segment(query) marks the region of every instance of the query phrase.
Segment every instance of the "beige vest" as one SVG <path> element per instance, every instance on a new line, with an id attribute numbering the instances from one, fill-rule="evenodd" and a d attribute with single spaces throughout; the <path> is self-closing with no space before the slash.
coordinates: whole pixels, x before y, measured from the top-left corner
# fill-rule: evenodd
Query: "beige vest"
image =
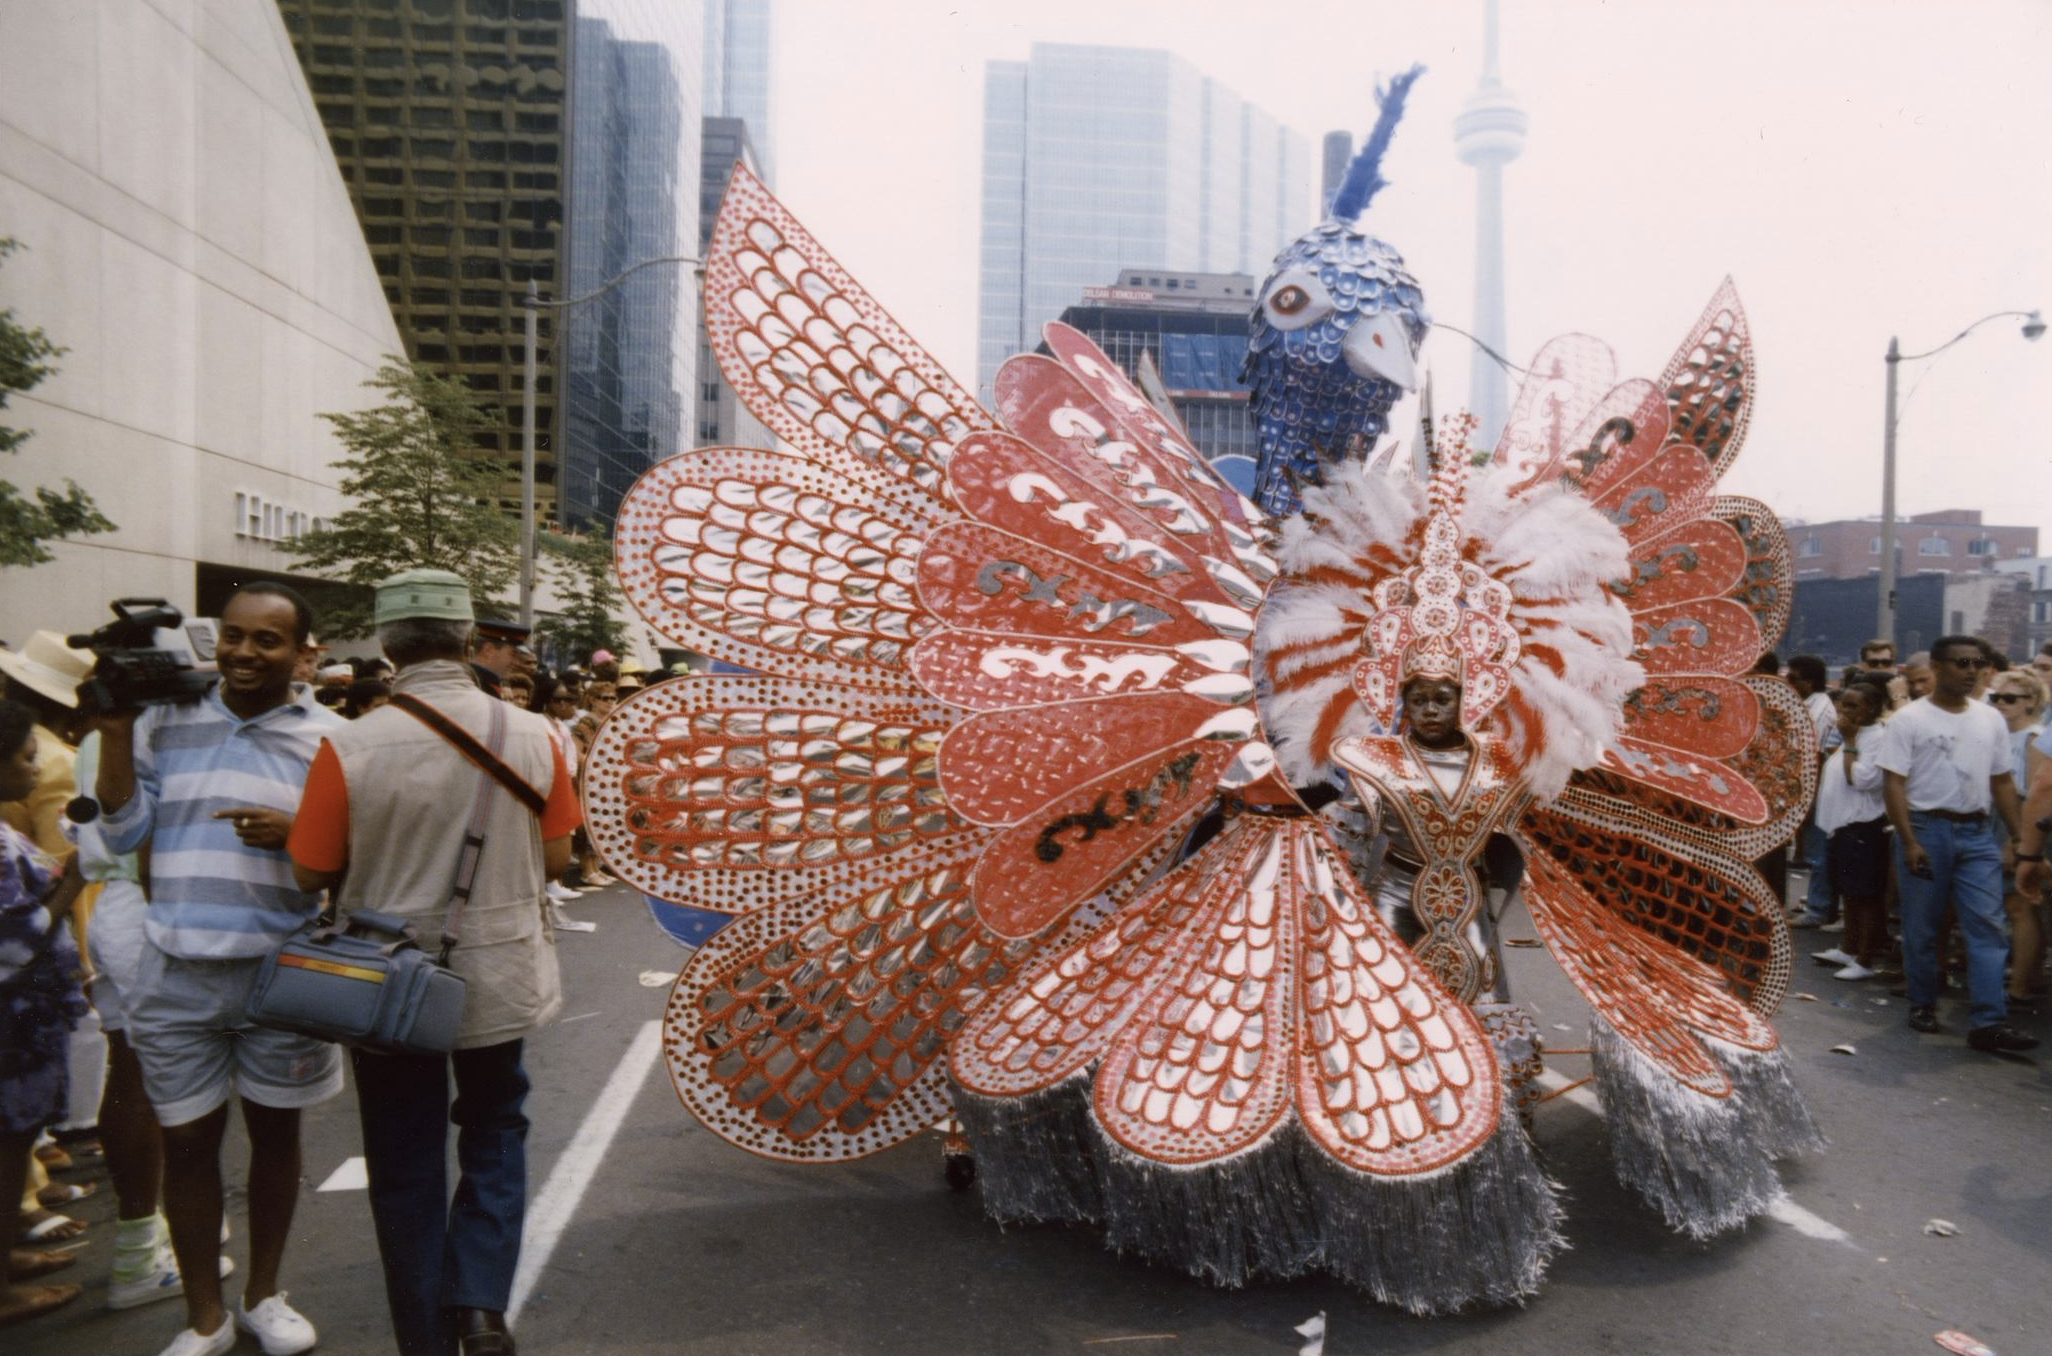
<path id="1" fill-rule="evenodd" d="M 365 907 L 414 921 L 424 950 L 436 951 L 481 771 L 438 734 L 404 711 L 383 706 L 329 735 L 346 779 L 350 825 L 347 868 L 336 902 L 343 913 Z M 467 981 L 466 1008 L 456 1047 L 473 1048 L 520 1038 L 556 1015 L 562 1003 L 553 929 L 547 924 L 539 821 L 494 782 L 485 822 L 485 841 L 450 966 Z M 539 792 L 549 794 L 554 768 L 551 739 L 544 718 L 512 708 L 479 690 L 462 664 L 432 660 L 401 671 L 393 687 L 430 705 L 488 746 L 488 716 L 495 705 L 507 715 L 501 758 Z"/>

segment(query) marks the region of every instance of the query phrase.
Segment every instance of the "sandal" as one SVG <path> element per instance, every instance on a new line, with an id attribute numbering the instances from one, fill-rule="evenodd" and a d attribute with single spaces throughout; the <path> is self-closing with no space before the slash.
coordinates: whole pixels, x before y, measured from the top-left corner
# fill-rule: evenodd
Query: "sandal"
<path id="1" fill-rule="evenodd" d="M 85 1223 L 54 1211 L 40 1210 L 24 1213 L 19 1242 L 33 1244 L 63 1241 L 80 1236 L 87 1227 Z"/>
<path id="2" fill-rule="evenodd" d="M 90 1197 L 97 1189 L 97 1183 L 76 1184 L 52 1182 L 37 1192 L 37 1198 L 41 1205 L 54 1210 L 59 1206 L 76 1203 Z"/>
<path id="3" fill-rule="evenodd" d="M 20 1289 L 9 1288 L 8 1297 L 16 1301 L 14 1305 L 0 1309 L 0 1328 L 29 1320 L 54 1310 L 77 1299 L 83 1292 L 78 1284 L 63 1284 Z"/>
<path id="4" fill-rule="evenodd" d="M 74 1160 L 66 1149 L 54 1142 L 37 1145 L 34 1151 L 36 1157 L 46 1170 L 53 1172 L 63 1172 L 74 1168 Z"/>
<path id="5" fill-rule="evenodd" d="M 7 1268 L 7 1280 L 12 1281 L 32 1280 L 75 1264 L 78 1260 L 82 1249 L 81 1245 L 67 1249 L 39 1250 L 16 1248 L 10 1250 Z"/>

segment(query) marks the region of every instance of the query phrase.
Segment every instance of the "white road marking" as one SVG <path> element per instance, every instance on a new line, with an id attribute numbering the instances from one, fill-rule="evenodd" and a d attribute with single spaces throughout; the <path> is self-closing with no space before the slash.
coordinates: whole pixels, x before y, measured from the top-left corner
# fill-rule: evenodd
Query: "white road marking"
<path id="1" fill-rule="evenodd" d="M 368 1185 L 366 1160 L 359 1156 L 345 1159 L 316 1190 L 320 1192 L 331 1192 L 365 1190 Z"/>
<path id="2" fill-rule="evenodd" d="M 661 1052 L 660 1020 L 642 1024 L 527 1213 L 520 1257 L 506 1315 L 509 1325 L 515 1321 L 532 1293 L 561 1236 L 575 1214 L 610 1145 Z"/>
<path id="3" fill-rule="evenodd" d="M 1770 1205 L 1767 1212 L 1768 1216 L 1795 1229 L 1807 1237 L 1855 1246 L 1854 1241 L 1846 1231 L 1798 1205 L 1784 1193 Z"/>
<path id="4" fill-rule="evenodd" d="M 1857 1246 L 1846 1231 L 1797 1204 L 1783 1192 L 1767 1209 L 1766 1215 L 1810 1238 Z M 1601 1102 L 1586 1084 L 1561 1093 L 1561 1099 L 1571 1102 L 1598 1116 L 1604 1115 Z M 1556 1070 L 1549 1069 L 1542 1071 L 1537 1081 L 1550 1091 L 1562 1088 L 1574 1081 Z"/>

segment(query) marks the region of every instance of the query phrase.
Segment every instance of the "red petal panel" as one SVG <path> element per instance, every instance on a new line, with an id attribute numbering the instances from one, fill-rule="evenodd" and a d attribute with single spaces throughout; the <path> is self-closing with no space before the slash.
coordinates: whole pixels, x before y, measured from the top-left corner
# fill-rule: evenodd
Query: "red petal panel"
<path id="1" fill-rule="evenodd" d="M 669 459 L 644 473 L 623 501 L 617 521 L 616 566 L 623 591 L 650 623 L 675 642 L 737 665 L 781 674 L 903 689 L 909 685 L 903 661 L 913 639 L 934 623 L 914 593 L 920 539 L 934 519 L 880 491 L 878 481 L 856 481 L 796 457 L 744 449 L 709 449 Z"/>
<path id="2" fill-rule="evenodd" d="M 1581 991 L 1618 1033 L 1683 1083 L 1709 1096 L 1728 1096 L 1732 1086 L 1722 1068 L 1698 1037 L 1705 1034 L 1746 1049 L 1769 1050 L 1778 1043 L 1770 1025 L 1736 998 L 1713 970 L 1673 947 L 1666 946 L 1610 912 L 1547 853 L 1532 850 L 1527 855 L 1529 909 L 1536 931 Z"/>
<path id="3" fill-rule="evenodd" d="M 968 900 L 967 875 L 973 852 L 934 853 L 895 879 L 824 906 L 814 901 L 751 914 L 722 929 L 689 961 L 672 991 L 666 1013 L 665 1050 L 678 1095 L 703 1124 L 730 1142 L 765 1156 L 794 1161 L 838 1161 L 873 1153 L 924 1131 L 949 1112 L 942 1056 L 947 1041 L 982 994 L 1001 983 L 1033 952 L 1030 945 L 1001 943 L 977 922 Z"/>
<path id="4" fill-rule="evenodd" d="M 1690 520 L 1706 515 L 1714 492 L 1714 476 L 1701 456 L 1689 447 L 1669 446 L 1652 457 L 1651 462 L 1622 483 L 1614 482 L 1603 493 L 1590 495 L 1595 507 L 1613 521 L 1631 544 L 1649 541 Z"/>
<path id="5" fill-rule="evenodd" d="M 1560 478 L 1594 500 L 1613 487 L 1644 482 L 1646 467 L 1664 445 L 1668 421 L 1667 407 L 1657 387 L 1641 378 L 1621 382 L 1591 409 L 1571 435 L 1569 448 L 1562 460 Z"/>
<path id="6" fill-rule="evenodd" d="M 1713 519 L 1698 519 L 1654 539 L 1638 543 L 1632 551 L 1633 574 L 1626 579 L 1612 584 L 1611 589 L 1633 611 L 1692 601 L 1699 598 L 1731 596 L 1745 579 L 1748 561 L 1746 544 L 1730 524 Z"/>
<path id="7" fill-rule="evenodd" d="M 1192 494 L 1199 495 L 1211 514 L 1246 526 L 1259 520 L 1259 513 L 1212 469 L 1204 455 L 1161 418 L 1153 406 L 1107 355 L 1082 333 L 1058 321 L 1045 324 L 1042 334 L 1052 354 L 1086 386 L 1154 458 L 1166 476 Z"/>
<path id="8" fill-rule="evenodd" d="M 1745 581 L 1732 595 L 1753 612 L 1761 628 L 1763 649 L 1777 645 L 1784 635 L 1794 596 L 1793 551 L 1776 512 L 1759 501 L 1743 497 L 1719 495 L 1713 502 L 1711 513 L 1737 531 L 1747 550 Z"/>
<path id="9" fill-rule="evenodd" d="M 1189 955 L 1203 931 L 1198 915 L 1216 912 L 1218 891 L 1231 885 L 1243 863 L 1224 835 L 1067 949 L 1051 949 L 977 1011 L 950 1046 L 953 1076 L 969 1091 L 987 1096 L 1016 1096 L 1051 1088 L 1089 1067 L 1157 986 L 1172 982 L 1189 962 Z"/>
<path id="10" fill-rule="evenodd" d="M 1745 685 L 1733 679 L 1700 675 L 1673 677 L 1654 676 L 1627 697 L 1624 706 L 1624 728 L 1629 734 L 1645 742 L 1686 751 L 1699 758 L 1730 758 L 1744 751 L 1752 739 L 1759 720 L 1758 699 Z"/>
<path id="11" fill-rule="evenodd" d="M 1725 278 L 1698 321 L 1666 367 L 1659 382 L 1672 410 L 1670 439 L 1698 449 L 1720 476 L 1740 450 L 1753 406 L 1756 376 L 1750 344 L 1749 326 L 1732 281 Z"/>
<path id="12" fill-rule="evenodd" d="M 983 522 L 1079 558 L 1096 562 L 1144 586 L 1179 598 L 1194 597 L 1218 603 L 1228 602 L 1198 554 L 1186 543 L 1132 506 L 1104 464 L 1058 443 L 1044 450 L 1006 433 L 982 433 L 966 438 L 949 465 L 950 484 L 964 513 Z"/>
<path id="13" fill-rule="evenodd" d="M 958 841 L 969 826 L 946 807 L 936 755 L 953 713 L 924 697 L 898 697 L 834 685 L 765 677 L 707 676 L 657 684 L 623 702 L 596 734 L 581 771 L 588 833 L 610 868 L 646 894 L 722 911 L 743 912 L 816 890 L 849 890 L 870 881 L 877 862 L 912 849 L 935 849 Z"/>
<path id="14" fill-rule="evenodd" d="M 954 444 L 972 430 L 994 426 L 988 414 L 907 334 L 745 167 L 737 165 L 726 189 L 707 254 L 704 293 L 709 340 L 722 371 L 740 399 L 770 428 L 801 446 L 819 443 L 846 449 L 867 465 L 941 500 L 947 495 L 943 472 Z"/>
<path id="15" fill-rule="evenodd" d="M 921 685 L 935 697 L 967 708 L 984 710 L 1125 695 L 1197 690 L 1224 704 L 1251 699 L 1253 691 L 1246 646 L 1220 641 L 1180 651 L 1164 647 L 998 635 L 945 629 L 928 634 L 913 650 L 909 666 Z"/>
<path id="16" fill-rule="evenodd" d="M 1273 572 L 1248 529 L 1220 507 L 1219 492 L 1190 482 L 1147 448 L 1085 384 L 1082 378 L 1052 359 L 1023 354 L 1008 360 L 998 373 L 994 391 L 1007 428 L 1030 443 L 1075 460 L 1088 458 L 1105 466 L 1134 508 L 1178 540 L 1193 554 L 1235 564 L 1259 584 Z"/>
<path id="17" fill-rule="evenodd" d="M 1616 749 L 1605 754 L 1602 767 L 1659 790 L 1678 795 L 1747 824 L 1765 823 L 1771 813 L 1766 799 L 1742 776 L 1726 762 L 1710 759 L 1697 759 L 1681 752 L 1645 743 L 1628 735 L 1620 738 Z"/>
<path id="18" fill-rule="evenodd" d="M 1616 384 L 1616 360 L 1610 346 L 1591 336 L 1571 333 L 1548 341 L 1534 358 L 1517 393 L 1493 459 L 1520 476 L 1516 489 L 1526 488 L 1554 470 L 1569 447 L 1569 439 L 1588 413 Z"/>
<path id="19" fill-rule="evenodd" d="M 1150 646 L 1170 646 L 1214 639 L 1216 633 L 1167 596 L 1083 561 L 980 523 L 959 523 L 938 530 L 927 539 L 917 572 L 919 598 L 943 622 L 958 629 L 1100 641 L 1141 641 Z"/>
<path id="20" fill-rule="evenodd" d="M 947 734 L 939 759 L 940 776 L 951 808 L 977 823 L 1004 827 L 1022 822 L 1052 799 L 1102 775 L 1191 740 L 1203 724 L 1222 714 L 1217 705 L 1187 694 L 1169 693 L 983 712 L 967 718 Z"/>
<path id="21" fill-rule="evenodd" d="M 1138 857 L 1167 836 L 1182 832 L 1191 818 L 1211 805 L 1215 783 L 1240 749 L 1238 745 L 1192 740 L 1128 763 L 1057 797 L 998 835 L 977 866 L 973 889 L 979 916 L 1001 936 L 1020 937 L 1038 933 L 1078 902 L 1106 889 Z"/>
<path id="22" fill-rule="evenodd" d="M 1213 1162 L 1253 1148 L 1279 1127 L 1290 1107 L 1297 991 L 1298 928 L 1305 884 L 1292 872 L 1291 831 L 1272 827 L 1241 835 L 1253 851 L 1238 853 L 1235 869 L 1212 877 L 1211 904 L 1191 921 L 1192 947 L 1184 953 L 1181 973 L 1156 976 L 1149 999 L 1118 1032 L 1104 1056 L 1092 1091 L 1096 1122 L 1113 1141 L 1146 1159 L 1181 1165 Z"/>
<path id="23" fill-rule="evenodd" d="M 1635 647 L 1633 658 L 1644 665 L 1649 675 L 1670 674 L 1735 676 L 1749 671 L 1761 652 L 1759 626 L 1750 609 L 1726 599 L 1702 599 L 1687 603 L 1635 611 L 1632 616 Z"/>
<path id="24" fill-rule="evenodd" d="M 1547 806 L 1526 809 L 1517 830 L 1527 844 L 1542 849 L 1615 914 L 1665 944 L 1679 948 L 1718 972 L 1756 1012 L 1771 1013 L 1783 998 L 1790 978 L 1791 952 L 1783 905 L 1751 860 L 1730 850 L 1723 834 L 1707 833 L 1681 822 L 1647 823 L 1639 815 L 1621 814 L 1615 800 L 1579 784 Z"/>

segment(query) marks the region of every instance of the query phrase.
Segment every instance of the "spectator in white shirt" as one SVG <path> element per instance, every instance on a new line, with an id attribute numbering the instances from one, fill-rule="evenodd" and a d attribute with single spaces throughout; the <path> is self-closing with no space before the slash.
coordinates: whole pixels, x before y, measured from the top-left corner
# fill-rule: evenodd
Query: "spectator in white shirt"
<path id="1" fill-rule="evenodd" d="M 1970 636 L 1944 636 L 1931 648 L 1933 685 L 1930 695 L 1910 703 L 1888 721 L 1873 757 L 1885 774 L 1884 797 L 1895 835 L 1911 1028 L 1935 1033 L 1938 978 L 1937 929 L 1948 895 L 1954 900 L 1968 955 L 1970 1006 L 1969 1045 L 1978 1050 L 2009 1055 L 2035 1049 L 2039 1041 L 2007 1025 L 2005 972 L 2009 955 L 2001 899 L 2001 854 L 1988 818 L 1991 804 L 2015 834 L 2020 814 L 2007 725 L 1990 705 L 1969 700 L 1978 674 L 1990 662 L 1984 644 Z"/>
<path id="2" fill-rule="evenodd" d="M 1827 846 L 1827 832 L 1818 825 L 1814 811 L 1801 830 L 1799 844 L 1809 876 L 1804 908 L 1791 924 L 1798 928 L 1818 928 L 1836 918 L 1838 896 L 1844 891 L 1835 887 L 1830 873 Z M 1823 660 L 1817 655 L 1801 654 L 1789 659 L 1783 676 L 1802 700 L 1815 728 L 1820 750 L 1825 749 L 1837 726 L 1837 712 L 1832 698 L 1826 690 L 1829 678 Z"/>
<path id="3" fill-rule="evenodd" d="M 1836 729 L 1843 743 L 1824 760 L 1820 773 L 1815 811 L 1816 826 L 1828 836 L 1827 854 L 1832 881 L 1843 902 L 1846 924 L 1844 946 L 1814 954 L 1818 962 L 1839 965 L 1835 978 L 1851 981 L 1872 978 L 1888 944 L 1885 895 L 1887 882 L 1888 830 L 1883 791 L 1883 772 L 1862 749 L 1862 742 L 1880 740 L 1879 720 L 1888 700 L 1885 689 L 1874 683 L 1860 682 L 1849 685 L 1838 695 Z"/>
<path id="4" fill-rule="evenodd" d="M 1986 699 L 2006 720 L 2012 741 L 2012 774 L 2022 797 L 2029 789 L 2028 759 L 2030 747 L 2044 728 L 2048 696 L 2046 684 L 2029 668 L 2013 668 L 1994 677 Z M 2040 978 L 2045 952 L 2044 931 L 2040 914 L 2043 901 L 2018 889 L 2012 879 L 2006 879 L 2005 907 L 2011 927 L 2011 960 L 2007 1002 L 2012 1009 L 2034 1003 L 2033 985 Z M 2013 870 L 2012 859 L 2004 864 Z"/>

